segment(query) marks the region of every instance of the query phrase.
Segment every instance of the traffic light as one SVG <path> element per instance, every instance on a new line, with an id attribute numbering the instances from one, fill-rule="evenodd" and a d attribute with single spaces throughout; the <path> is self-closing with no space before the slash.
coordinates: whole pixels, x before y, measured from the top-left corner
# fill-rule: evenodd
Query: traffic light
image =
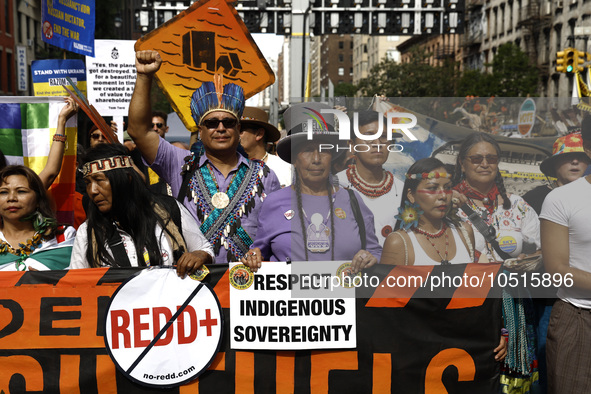
<path id="1" fill-rule="evenodd" d="M 566 52 L 565 56 L 565 60 L 566 72 L 570 73 L 574 72 L 575 60 L 577 51 L 575 49 L 570 48 L 564 51 Z"/>
<path id="2" fill-rule="evenodd" d="M 575 51 L 575 71 L 580 72 L 584 71 L 585 67 L 584 63 L 591 60 L 591 54 L 581 51 Z"/>
<path id="3" fill-rule="evenodd" d="M 567 48 L 562 51 L 557 51 L 556 70 L 558 72 L 567 73 L 571 73 L 574 71 L 575 55 L 576 50 L 573 48 Z"/>

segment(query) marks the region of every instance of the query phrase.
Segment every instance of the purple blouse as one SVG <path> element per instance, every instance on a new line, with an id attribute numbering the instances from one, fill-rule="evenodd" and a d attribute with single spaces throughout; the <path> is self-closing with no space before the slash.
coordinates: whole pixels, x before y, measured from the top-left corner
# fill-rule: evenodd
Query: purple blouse
<path id="1" fill-rule="evenodd" d="M 251 248 L 257 247 L 261 249 L 264 261 L 285 261 L 288 257 L 293 261 L 305 261 L 305 248 L 295 192 L 290 186 L 270 194 L 262 205 L 258 221 L 258 230 L 256 239 Z M 341 188 L 334 194 L 334 211 L 330 214 L 334 216 L 335 246 L 334 260 L 350 260 L 361 248 L 359 228 L 352 211 L 348 192 Z M 317 214 L 323 215 L 320 226 L 315 226 L 313 230 L 320 228 L 324 230 L 331 228 L 330 217 L 326 218 L 330 209 L 328 197 L 302 194 L 302 204 L 304 212 L 304 225 L 306 229 L 310 226 L 312 215 Z M 365 204 L 357 192 L 355 192 L 365 224 L 367 242 L 366 249 L 380 261 L 382 249 L 375 235 L 373 214 Z M 326 261 L 331 260 L 331 249 L 324 252 L 314 253 L 308 251 L 308 261 Z"/>
<path id="2" fill-rule="evenodd" d="M 185 163 L 184 158 L 191 154 L 188 151 L 174 146 L 160 137 L 160 141 L 156 158 L 150 167 L 171 186 L 172 192 L 174 197 L 178 196 L 182 181 L 181 171 L 182 167 Z M 262 205 L 262 201 L 270 192 L 280 189 L 280 184 L 275 174 L 270 169 L 268 175 L 263 178 L 262 182 L 264 189 L 264 193 L 260 198 L 255 196 L 255 206 L 248 214 L 244 214 L 241 218 L 241 225 L 254 241 L 257 231 L 257 218 Z M 198 166 L 201 167 L 209 162 L 214 171 L 215 177 L 220 191 L 226 191 L 234 175 L 242 163 L 250 166 L 252 162 L 238 153 L 239 159 L 237 164 L 226 177 L 209 161 L 205 154 L 200 157 Z M 202 225 L 197 216 L 197 211 L 196 204 L 185 196 L 183 203 L 196 220 L 199 225 Z M 216 263 L 227 263 L 227 251 L 222 244 L 214 262 Z"/>

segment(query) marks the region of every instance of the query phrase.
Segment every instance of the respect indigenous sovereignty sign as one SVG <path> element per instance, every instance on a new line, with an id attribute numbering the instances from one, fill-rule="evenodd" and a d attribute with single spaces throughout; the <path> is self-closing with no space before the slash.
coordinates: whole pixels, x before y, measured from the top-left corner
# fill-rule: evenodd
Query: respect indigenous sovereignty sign
<path id="1" fill-rule="evenodd" d="M 357 348 L 344 350 L 262 351 L 231 350 L 230 345 L 230 326 L 224 323 L 221 347 L 210 367 L 198 379 L 179 387 L 158 391 L 163 393 L 302 392 L 317 393 L 335 392 L 466 393 L 499 393 L 499 364 L 494 361 L 493 349 L 498 345 L 501 325 L 500 299 L 489 296 L 490 289 L 485 286 L 468 298 L 460 298 L 468 293 L 465 287 L 444 290 L 438 299 L 422 298 L 427 289 L 379 287 L 369 298 L 356 299 Z M 98 269 L 64 271 L 0 273 L 0 390 L 7 392 L 55 392 L 136 393 L 145 392 L 145 388 L 134 383 L 118 371 L 105 348 L 105 314 L 111 298 L 119 285 L 139 269 Z M 367 271 L 385 285 L 392 278 L 440 275 L 443 270 L 450 275 L 497 275 L 500 265 L 468 264 L 469 265 L 406 267 L 377 266 Z M 213 288 L 220 302 L 226 323 L 230 319 L 229 280 L 229 265 L 209 265 L 211 273 L 202 281 Z"/>
<path id="2" fill-rule="evenodd" d="M 85 66 L 83 61 L 79 59 L 52 59 L 50 60 L 43 60 L 33 61 L 31 65 L 32 78 L 34 87 L 35 96 L 64 96 L 67 94 L 62 86 L 69 86 L 69 83 L 65 77 L 70 77 L 79 90 L 85 95 L 87 90 Z"/>
<path id="3" fill-rule="evenodd" d="M 21 164 L 33 169 L 36 173 L 40 173 L 46 164 L 53 137 L 56 131 L 59 113 L 65 104 L 63 97 L 33 97 L 17 96 L 15 97 L 0 97 L 0 116 L 3 120 L 0 130 L 0 148 L 6 157 L 9 164 Z M 77 132 L 77 122 L 76 117 L 71 117 L 66 124 L 67 147 L 64 153 L 61 171 L 49 190 L 57 205 L 57 218 L 60 223 L 73 223 L 73 219 L 76 160 Z"/>
<path id="4" fill-rule="evenodd" d="M 95 0 L 42 0 L 42 38 L 44 42 L 82 55 L 94 56 L 95 11 Z"/>
<path id="5" fill-rule="evenodd" d="M 230 314 L 231 328 L 230 332 L 232 349 L 287 350 L 356 348 L 356 329 L 355 288 L 350 286 L 341 297 L 326 297 L 332 285 L 328 278 L 337 275 L 338 267 L 348 262 L 315 262 L 314 268 L 321 267 L 323 272 L 292 274 L 292 264 L 281 262 L 264 263 L 255 275 L 241 263 L 230 263 Z M 292 297 L 293 292 L 309 290 L 307 297 Z"/>
<path id="6" fill-rule="evenodd" d="M 198 129 L 191 115 L 190 99 L 194 91 L 205 81 L 213 81 L 213 73 L 223 73 L 225 83 L 231 82 L 241 86 L 244 90 L 245 97 L 249 98 L 274 83 L 275 76 L 236 10 L 225 0 L 200 0 L 159 27 L 138 40 L 135 46 L 136 51 L 143 50 L 157 50 L 163 61 L 160 69 L 155 75 L 158 84 L 188 130 L 194 133 Z"/>

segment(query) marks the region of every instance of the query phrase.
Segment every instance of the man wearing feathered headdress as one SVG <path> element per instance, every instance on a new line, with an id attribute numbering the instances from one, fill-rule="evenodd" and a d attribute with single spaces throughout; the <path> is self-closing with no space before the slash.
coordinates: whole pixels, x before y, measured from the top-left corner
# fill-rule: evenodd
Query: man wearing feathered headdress
<path id="1" fill-rule="evenodd" d="M 173 194 L 188 208 L 200 225 L 200 229 L 213 246 L 216 254 L 216 264 L 239 260 L 247 252 L 256 234 L 257 218 L 261 203 L 267 194 L 281 187 L 276 175 L 260 161 L 251 161 L 238 152 L 240 137 L 240 120 L 245 104 L 244 94 L 241 87 L 232 83 L 224 85 L 220 74 L 214 75 L 214 82 L 204 82 L 194 93 L 190 101 L 192 116 L 199 128 L 200 140 L 192 146 L 190 156 L 182 149 L 173 146 L 156 133 L 150 132 L 152 119 L 150 93 L 153 76 L 159 69 L 162 61 L 158 52 L 149 50 L 136 52 L 137 79 L 129 110 L 129 123 L 128 132 L 150 167 L 171 186 Z"/>

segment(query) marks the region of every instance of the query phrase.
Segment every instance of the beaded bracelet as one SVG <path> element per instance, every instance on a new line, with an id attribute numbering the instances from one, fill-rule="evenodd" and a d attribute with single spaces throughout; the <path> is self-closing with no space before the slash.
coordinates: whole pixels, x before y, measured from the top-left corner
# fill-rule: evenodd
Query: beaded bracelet
<path id="1" fill-rule="evenodd" d="M 66 135 L 56 134 L 54 134 L 53 139 L 53 141 L 64 142 L 68 141 Z"/>

